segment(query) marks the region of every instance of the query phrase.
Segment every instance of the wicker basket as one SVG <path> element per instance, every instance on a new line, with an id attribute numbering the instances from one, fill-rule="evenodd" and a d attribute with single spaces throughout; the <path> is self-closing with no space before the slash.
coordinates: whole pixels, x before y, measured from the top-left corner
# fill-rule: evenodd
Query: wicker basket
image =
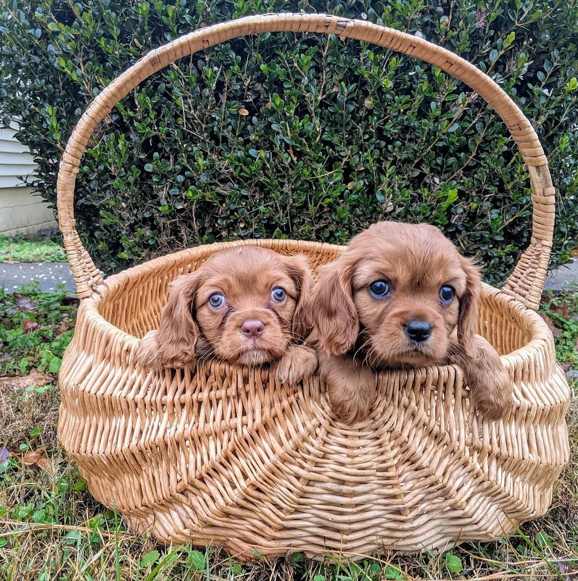
<path id="1" fill-rule="evenodd" d="M 62 399 L 58 436 L 88 482 L 91 493 L 106 506 L 114 505 L 137 531 L 151 530 L 162 542 L 221 544 L 234 551 L 278 555 L 297 550 L 316 557 L 339 552 L 355 559 L 386 549 L 405 551 L 440 548 L 457 541 L 488 540 L 511 532 L 517 524 L 545 513 L 551 501 L 553 484 L 570 457 L 565 416 L 570 396 L 564 373 L 556 362 L 552 334 L 535 311 L 539 303 L 551 249 L 555 197 L 545 156 L 532 126 L 506 94 L 486 75 L 454 54 L 411 35 L 366 22 L 316 14 L 281 14 L 249 17 L 199 30 L 150 52 L 103 91 L 88 108 L 69 139 L 58 176 L 58 205 L 60 225 L 81 301 L 75 336 L 65 355 L 60 376 Z M 473 412 L 460 369 L 451 365 L 380 374 L 378 399 L 369 419 L 353 426 L 340 423 L 331 413 L 324 387 L 317 376 L 297 386 L 281 385 L 265 369 L 247 369 L 216 362 L 199 363 L 195 369 L 147 372 L 134 364 L 138 339 L 157 326 L 170 283 L 177 275 L 193 271 L 213 252 L 239 244 L 255 244 L 287 254 L 306 253 L 313 268 L 336 258 L 342 247 L 295 241 L 256 241 L 202 246 L 157 259 L 103 281 L 75 231 L 73 212 L 74 183 L 83 152 L 97 124 L 143 79 L 185 55 L 239 36 L 271 31 L 314 32 L 358 39 L 418 57 L 458 77 L 480 95 L 500 114 L 518 145 L 530 172 L 534 209 L 532 242 L 501 291 L 484 285 L 477 330 L 496 347 L 515 384 L 515 412 L 506 420 L 488 423 Z"/>

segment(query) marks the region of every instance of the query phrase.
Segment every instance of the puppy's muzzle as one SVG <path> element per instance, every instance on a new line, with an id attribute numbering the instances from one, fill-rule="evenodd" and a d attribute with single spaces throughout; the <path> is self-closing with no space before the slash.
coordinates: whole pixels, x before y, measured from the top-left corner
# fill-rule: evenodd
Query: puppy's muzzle
<path id="1" fill-rule="evenodd" d="M 249 339 L 257 339 L 264 333 L 265 329 L 265 324 L 261 321 L 256 319 L 254 320 L 248 320 L 243 323 L 240 328 L 241 334 Z"/>
<path id="2" fill-rule="evenodd" d="M 426 321 L 420 320 L 414 320 L 404 325 L 404 331 L 407 338 L 414 342 L 419 343 L 425 342 L 429 339 L 432 334 L 432 328 L 431 324 Z"/>

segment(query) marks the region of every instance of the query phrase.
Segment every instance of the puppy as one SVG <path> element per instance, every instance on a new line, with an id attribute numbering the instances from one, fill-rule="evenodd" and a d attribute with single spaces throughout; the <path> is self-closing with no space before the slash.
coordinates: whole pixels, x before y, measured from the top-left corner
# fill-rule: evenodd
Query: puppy
<path id="1" fill-rule="evenodd" d="M 294 384 L 312 375 L 317 367 L 317 356 L 312 348 L 301 344 L 307 332 L 304 309 L 313 285 L 312 276 L 304 255 L 282 256 L 270 250 L 249 246 L 220 251 L 213 255 L 195 272 L 179 277 L 171 284 L 168 301 L 162 312 L 158 331 L 151 331 L 140 341 L 136 359 L 145 367 L 160 367 L 179 368 L 194 364 L 197 358 L 214 358 L 234 364 L 254 366 L 271 363 L 273 373 L 280 381 Z"/>
<path id="2" fill-rule="evenodd" d="M 343 421 L 354 422 L 366 417 L 376 395 L 376 370 L 383 368 L 419 367 L 437 364 L 456 363 L 462 367 L 466 381 L 472 391 L 472 400 L 479 412 L 488 419 L 498 419 L 507 413 L 512 397 L 512 383 L 496 352 L 484 338 L 475 334 L 478 300 L 481 290 L 481 276 L 472 261 L 460 255 L 454 245 L 435 227 L 428 225 L 413 225 L 381 221 L 355 237 L 345 252 L 335 261 L 320 268 L 309 311 L 314 330 L 312 336 L 318 348 L 320 373 L 328 385 L 328 395 L 334 411 Z"/>

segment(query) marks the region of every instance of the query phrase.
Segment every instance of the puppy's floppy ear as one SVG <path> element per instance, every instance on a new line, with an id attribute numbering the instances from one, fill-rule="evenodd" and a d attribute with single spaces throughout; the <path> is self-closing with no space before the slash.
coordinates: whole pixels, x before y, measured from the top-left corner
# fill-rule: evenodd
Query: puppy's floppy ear
<path id="1" fill-rule="evenodd" d="M 142 339 L 137 352 L 137 358 L 140 364 L 146 367 L 160 367 L 181 368 L 194 362 L 195 349 L 198 338 L 198 328 L 193 316 L 194 299 L 200 278 L 196 272 L 178 278 L 171 284 L 167 303 L 162 311 L 159 329 L 149 333 Z"/>
<path id="2" fill-rule="evenodd" d="M 460 256 L 462 268 L 466 275 L 466 291 L 460 299 L 457 332 L 459 345 L 467 356 L 474 358 L 477 356 L 476 342 L 474 340 L 475 328 L 478 312 L 478 303 L 481 290 L 481 277 L 479 269 L 475 266 L 473 260 Z"/>
<path id="3" fill-rule="evenodd" d="M 315 285 L 309 311 L 316 332 L 318 347 L 329 356 L 336 356 L 343 355 L 353 347 L 359 334 L 359 320 L 356 307 L 353 301 L 352 281 L 355 267 L 353 262 L 341 258 L 331 263 L 323 266 L 319 270 L 319 278 Z"/>
<path id="4" fill-rule="evenodd" d="M 287 273 L 296 285 L 298 295 L 297 302 L 292 322 L 292 333 L 296 338 L 303 339 L 307 336 L 311 328 L 311 324 L 308 315 L 308 305 L 310 301 L 314 282 L 313 277 L 306 258 L 303 254 L 291 256 L 283 257 L 283 262 Z"/>

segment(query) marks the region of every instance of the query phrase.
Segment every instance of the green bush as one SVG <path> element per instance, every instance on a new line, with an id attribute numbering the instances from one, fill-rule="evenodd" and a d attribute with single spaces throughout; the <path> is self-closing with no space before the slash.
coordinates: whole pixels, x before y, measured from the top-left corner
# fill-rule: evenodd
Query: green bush
<path id="1" fill-rule="evenodd" d="M 488 281 L 502 281 L 530 240 L 531 205 L 528 176 L 505 126 L 485 103 L 460 82 L 425 63 L 377 47 L 333 37 L 283 33 L 238 39 L 184 59 L 151 77 L 127 97 L 98 128 L 82 161 L 77 187 L 76 208 L 80 233 L 100 267 L 109 272 L 190 245 L 244 237 L 283 237 L 343 242 L 379 218 L 430 223 L 440 226 L 467 253 L 477 255 L 485 266 Z M 58 160 L 75 123 L 92 98 L 144 53 L 200 26 L 255 13 L 286 11 L 322 11 L 370 20 L 425 37 L 463 56 L 488 73 L 516 100 L 537 129 L 548 156 L 555 183 L 559 189 L 555 260 L 565 262 L 578 234 L 577 161 L 570 153 L 576 149 L 577 96 L 578 4 L 562 0 L 432 0 L 343 1 L 313 0 L 250 0 L 196 2 L 156 0 L 3 0 L 0 102 L 2 116 L 19 119 L 21 141 L 29 145 L 40 166 L 32 185 L 48 200 L 54 203 Z"/>

